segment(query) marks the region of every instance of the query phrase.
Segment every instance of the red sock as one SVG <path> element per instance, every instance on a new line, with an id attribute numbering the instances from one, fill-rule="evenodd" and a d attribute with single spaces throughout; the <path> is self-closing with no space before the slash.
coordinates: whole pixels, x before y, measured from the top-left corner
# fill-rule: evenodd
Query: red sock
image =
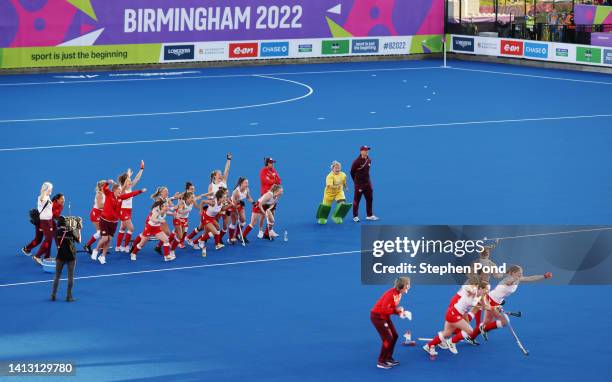
<path id="1" fill-rule="evenodd" d="M 133 254 L 137 254 L 141 248 L 140 249 L 138 245 L 134 245 L 131 252 Z M 136 240 L 138 240 L 140 237 L 139 235 Z"/>
<path id="2" fill-rule="evenodd" d="M 236 230 L 237 232 L 236 228 L 231 228 L 230 226 L 229 231 L 229 237 L 232 241 L 234 239 L 236 235 Z"/>
<path id="3" fill-rule="evenodd" d="M 249 233 L 253 228 L 251 225 L 246 225 L 248 226 L 244 229 L 243 234 L 243 238 L 246 238 Z"/>
<path id="4" fill-rule="evenodd" d="M 93 234 L 92 236 L 86 244 L 88 246 L 90 246 L 94 244 L 97 239 L 96 239 Z"/>
<path id="5" fill-rule="evenodd" d="M 497 321 L 493 321 L 485 325 L 484 330 L 485 331 L 487 332 L 498 328 L 497 325 Z"/>
<path id="6" fill-rule="evenodd" d="M 221 241 L 226 232 L 227 231 L 223 230 L 220 232 L 220 241 Z"/>
<path id="7" fill-rule="evenodd" d="M 179 241 L 175 240 L 174 240 L 171 245 L 171 250 L 174 251 L 177 247 L 179 243 Z"/>
<path id="8" fill-rule="evenodd" d="M 184 232 L 183 233 L 180 240 L 180 244 L 184 244 L 184 242 L 187 236 L 187 234 L 188 233 Z"/>
<path id="9" fill-rule="evenodd" d="M 166 258 L 169 254 L 170 250 L 170 246 L 168 244 L 164 244 L 163 247 L 164 258 L 165 256 Z"/>
<path id="10" fill-rule="evenodd" d="M 142 239 L 141 235 L 138 235 L 135 239 L 133 245 L 133 247 L 135 247 L 139 244 Z"/>
<path id="11" fill-rule="evenodd" d="M 169 236 L 168 241 L 169 243 L 173 241 L 175 238 L 175 234 L 173 231 Z"/>
<path id="12" fill-rule="evenodd" d="M 440 334 L 438 333 L 428 344 L 430 347 L 435 346 L 441 343 L 442 342 L 440 338 Z"/>
<path id="13" fill-rule="evenodd" d="M 478 326 L 476 326 L 473 331 L 470 335 L 469 337 L 472 339 L 476 339 L 480 333 L 480 327 Z"/>
<path id="14" fill-rule="evenodd" d="M 453 343 L 457 343 L 463 340 L 463 335 L 460 330 L 459 333 L 457 333 L 453 336 L 452 341 Z"/>
<path id="15" fill-rule="evenodd" d="M 191 240 L 192 238 L 193 240 L 194 236 L 196 236 L 199 231 L 198 228 L 195 229 L 186 237 Z"/>
<path id="16" fill-rule="evenodd" d="M 220 244 L 221 242 L 221 240 L 222 234 L 219 234 L 214 236 L 215 244 L 216 245 Z"/>
<path id="17" fill-rule="evenodd" d="M 124 239 L 124 246 L 127 247 L 129 246 L 131 240 L 132 234 L 132 232 L 130 231 L 126 231 Z"/>
<path id="18" fill-rule="evenodd" d="M 120 247 L 122 244 L 125 233 L 124 231 L 119 231 L 117 236 L 116 247 Z"/>

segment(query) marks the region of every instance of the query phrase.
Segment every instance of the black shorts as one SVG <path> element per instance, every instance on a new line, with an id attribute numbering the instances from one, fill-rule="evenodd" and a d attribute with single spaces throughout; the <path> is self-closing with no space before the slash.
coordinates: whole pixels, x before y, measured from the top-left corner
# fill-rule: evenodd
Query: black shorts
<path id="1" fill-rule="evenodd" d="M 118 222 L 110 222 L 106 220 L 103 218 L 101 218 L 99 223 L 99 227 L 101 236 L 109 236 L 113 237 L 115 234 L 117 228 Z"/>

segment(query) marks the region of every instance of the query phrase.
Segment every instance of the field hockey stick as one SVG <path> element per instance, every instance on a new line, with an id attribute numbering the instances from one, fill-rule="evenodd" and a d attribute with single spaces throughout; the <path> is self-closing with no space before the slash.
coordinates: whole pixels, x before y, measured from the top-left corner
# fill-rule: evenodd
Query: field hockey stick
<path id="1" fill-rule="evenodd" d="M 242 229 L 242 226 L 239 215 L 238 215 L 237 211 L 235 212 L 237 215 L 237 227 L 240 234 L 240 237 L 241 243 L 243 247 L 246 246 Z"/>
<path id="2" fill-rule="evenodd" d="M 522 317 L 522 312 L 520 311 L 516 311 L 518 312 L 506 312 L 507 315 L 519 318 Z"/>
<path id="3" fill-rule="evenodd" d="M 529 351 L 524 347 L 512 325 L 509 319 L 507 321 L 507 326 L 514 337 L 518 346 L 525 356 L 529 356 Z M 505 313 L 502 308 L 502 313 Z"/>

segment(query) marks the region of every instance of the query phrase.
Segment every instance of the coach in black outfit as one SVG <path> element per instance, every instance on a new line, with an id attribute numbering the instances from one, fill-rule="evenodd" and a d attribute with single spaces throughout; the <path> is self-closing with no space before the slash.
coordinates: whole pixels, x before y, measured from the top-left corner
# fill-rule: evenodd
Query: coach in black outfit
<path id="1" fill-rule="evenodd" d="M 60 216 L 57 220 L 56 241 L 58 249 L 56 259 L 56 270 L 52 288 L 51 301 L 55 301 L 60 279 L 64 266 L 67 265 L 68 272 L 67 276 L 68 280 L 66 302 L 72 302 L 76 301 L 73 296 L 74 274 L 76 263 L 76 248 L 74 242 L 81 242 L 81 231 L 82 225 L 81 218 L 67 217 Z"/>

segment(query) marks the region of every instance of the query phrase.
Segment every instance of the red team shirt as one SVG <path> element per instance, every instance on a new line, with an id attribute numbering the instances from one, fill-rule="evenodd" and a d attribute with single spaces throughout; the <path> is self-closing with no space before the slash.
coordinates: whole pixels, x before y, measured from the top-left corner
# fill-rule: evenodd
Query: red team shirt
<path id="1" fill-rule="evenodd" d="M 117 222 L 119 219 L 121 207 L 121 201 L 140 194 L 143 192 L 139 190 L 128 193 L 122 194 L 116 197 L 113 192 L 109 189 L 108 184 L 105 184 L 102 190 L 105 195 L 105 199 L 102 213 L 102 217 L 107 221 L 112 222 Z"/>
<path id="2" fill-rule="evenodd" d="M 276 184 L 281 184 L 281 179 L 276 170 L 272 168 L 266 166 L 260 171 L 261 191 L 262 195 L 269 191 L 272 186 Z"/>
<path id="3" fill-rule="evenodd" d="M 371 313 L 377 314 L 383 319 L 388 320 L 392 314 L 397 314 L 397 308 L 401 300 L 401 293 L 396 288 L 392 288 L 385 292 L 372 308 Z"/>
<path id="4" fill-rule="evenodd" d="M 52 214 L 53 218 L 57 218 L 62 215 L 61 214 L 63 210 L 63 205 L 57 202 L 53 202 L 52 207 Z"/>

